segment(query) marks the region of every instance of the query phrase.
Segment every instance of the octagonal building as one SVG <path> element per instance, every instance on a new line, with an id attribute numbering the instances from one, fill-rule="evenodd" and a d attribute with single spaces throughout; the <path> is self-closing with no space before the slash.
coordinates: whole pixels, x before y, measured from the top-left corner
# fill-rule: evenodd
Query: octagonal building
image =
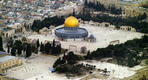
<path id="1" fill-rule="evenodd" d="M 85 28 L 81 28 L 79 27 L 79 23 L 78 19 L 72 16 L 71 16 L 67 18 L 66 19 L 64 23 L 64 26 L 55 30 L 55 35 L 59 38 L 67 39 L 71 39 L 74 38 L 72 39 L 80 38 L 84 38 L 88 36 L 88 32 Z"/>

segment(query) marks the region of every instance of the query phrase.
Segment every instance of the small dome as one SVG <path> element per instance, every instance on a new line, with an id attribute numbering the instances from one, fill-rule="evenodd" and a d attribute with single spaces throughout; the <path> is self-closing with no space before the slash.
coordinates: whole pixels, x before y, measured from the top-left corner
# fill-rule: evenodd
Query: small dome
<path id="1" fill-rule="evenodd" d="M 64 26 L 67 27 L 78 27 L 79 26 L 79 22 L 78 19 L 72 16 L 71 16 L 67 18 L 66 19 L 64 23 Z"/>
<path id="2" fill-rule="evenodd" d="M 91 34 L 88 38 L 91 39 L 95 39 L 94 35 Z"/>

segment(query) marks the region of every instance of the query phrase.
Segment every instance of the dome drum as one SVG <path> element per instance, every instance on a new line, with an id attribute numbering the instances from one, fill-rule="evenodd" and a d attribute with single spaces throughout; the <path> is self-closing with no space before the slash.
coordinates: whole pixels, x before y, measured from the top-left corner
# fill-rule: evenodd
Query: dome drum
<path id="1" fill-rule="evenodd" d="M 64 27 L 65 30 L 77 30 L 79 28 L 77 27 Z"/>
<path id="2" fill-rule="evenodd" d="M 83 28 L 79 28 L 75 30 L 66 30 L 62 27 L 63 28 L 59 28 L 55 30 L 55 35 L 60 38 L 84 38 L 88 36 L 88 34 L 87 30 Z"/>

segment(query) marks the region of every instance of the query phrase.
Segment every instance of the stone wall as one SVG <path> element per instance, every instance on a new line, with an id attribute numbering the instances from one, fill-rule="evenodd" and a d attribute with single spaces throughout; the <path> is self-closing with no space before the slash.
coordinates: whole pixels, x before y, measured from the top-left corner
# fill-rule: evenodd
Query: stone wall
<path id="1" fill-rule="evenodd" d="M 23 64 L 23 60 L 21 59 L 14 58 L 16 59 L 13 59 L 6 61 L 2 63 L 0 63 L 0 70 L 3 72 L 7 71 L 7 69 L 17 66 L 19 66 Z"/>

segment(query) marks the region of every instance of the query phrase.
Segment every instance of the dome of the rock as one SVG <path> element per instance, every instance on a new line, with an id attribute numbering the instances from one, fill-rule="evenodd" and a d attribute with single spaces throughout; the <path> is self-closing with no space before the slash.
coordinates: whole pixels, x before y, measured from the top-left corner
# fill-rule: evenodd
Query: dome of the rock
<path id="1" fill-rule="evenodd" d="M 79 23 L 78 19 L 72 16 L 71 16 L 67 18 L 66 17 L 64 24 L 64 26 L 59 28 L 55 29 L 55 34 L 58 38 L 62 38 L 67 39 L 72 38 L 76 39 L 77 38 L 84 38 L 88 36 L 88 32 L 85 28 L 81 28 L 79 27 Z"/>
<path id="2" fill-rule="evenodd" d="M 67 27 L 78 27 L 79 26 L 79 22 L 78 19 L 72 16 L 71 16 L 67 18 L 66 19 L 64 23 L 64 26 Z"/>

